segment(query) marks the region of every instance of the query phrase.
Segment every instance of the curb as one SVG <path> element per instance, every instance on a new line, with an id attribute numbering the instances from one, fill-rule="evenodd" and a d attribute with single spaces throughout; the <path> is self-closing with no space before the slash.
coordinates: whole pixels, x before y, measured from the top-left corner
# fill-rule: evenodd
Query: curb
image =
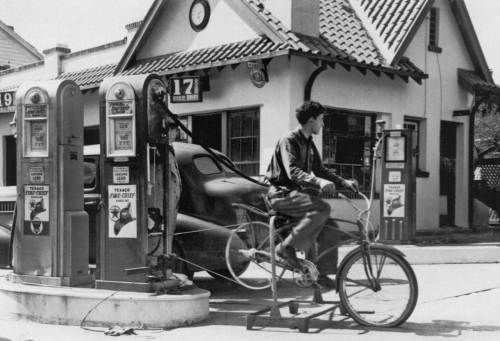
<path id="1" fill-rule="evenodd" d="M 457 244 L 435 245 L 391 245 L 403 253 L 410 264 L 414 265 L 449 264 L 466 264 L 489 263 L 500 263 L 500 243 L 477 243 L 473 244 Z M 339 248 L 339 260 L 343 259 L 348 252 L 358 246 L 343 246 Z"/>

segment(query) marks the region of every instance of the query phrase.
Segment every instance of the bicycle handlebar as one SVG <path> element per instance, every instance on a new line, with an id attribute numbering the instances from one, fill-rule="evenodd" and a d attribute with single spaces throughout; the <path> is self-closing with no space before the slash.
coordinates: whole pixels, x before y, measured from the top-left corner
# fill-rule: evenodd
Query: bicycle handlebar
<path id="1" fill-rule="evenodd" d="M 351 206 L 355 208 L 358 212 L 363 213 L 370 211 L 371 207 L 371 201 L 367 196 L 362 193 L 358 191 L 357 194 L 358 194 L 365 200 L 366 208 L 364 209 L 362 209 L 356 206 L 352 201 L 352 200 L 348 198 L 344 195 L 342 193 L 338 193 L 339 197 L 340 197 L 348 202 Z"/>

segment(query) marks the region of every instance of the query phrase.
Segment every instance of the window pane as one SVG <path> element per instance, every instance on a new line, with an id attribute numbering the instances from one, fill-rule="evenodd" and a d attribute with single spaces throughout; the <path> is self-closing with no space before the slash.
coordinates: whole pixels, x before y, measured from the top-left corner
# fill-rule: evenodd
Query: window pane
<path id="1" fill-rule="evenodd" d="M 253 116 L 254 116 L 253 123 L 253 136 L 259 136 L 260 134 L 260 120 L 259 113 L 257 112 L 255 112 Z"/>
<path id="2" fill-rule="evenodd" d="M 198 170 L 203 174 L 206 175 L 221 173 L 221 171 L 210 157 L 197 157 L 199 158 L 194 158 L 193 161 Z"/>
<path id="3" fill-rule="evenodd" d="M 240 136 L 252 136 L 253 121 L 252 116 L 253 116 L 251 112 L 247 112 L 249 113 L 244 113 L 242 116 L 242 135 Z"/>
<path id="4" fill-rule="evenodd" d="M 240 139 L 233 139 L 235 140 L 231 140 L 231 158 L 233 162 L 237 162 L 242 160 L 241 157 L 241 152 L 240 143 L 241 145 Z"/>
<path id="5" fill-rule="evenodd" d="M 260 140 L 258 137 L 254 137 L 256 138 L 253 138 L 253 161 L 259 161 L 260 159 Z"/>
<path id="6" fill-rule="evenodd" d="M 252 148 L 252 138 L 245 138 L 241 139 L 241 147 L 242 161 L 252 161 L 253 157 L 252 156 L 253 153 Z"/>
<path id="7" fill-rule="evenodd" d="M 257 164 L 253 164 L 253 170 L 251 175 L 259 175 L 259 167 L 260 169 L 258 162 Z"/>
<path id="8" fill-rule="evenodd" d="M 235 115 L 231 115 L 231 137 L 237 137 L 241 136 L 240 122 L 240 115 L 238 114 L 233 114 Z"/>
<path id="9" fill-rule="evenodd" d="M 246 175 L 249 176 L 253 175 L 252 172 L 252 164 L 241 164 L 241 172 Z"/>

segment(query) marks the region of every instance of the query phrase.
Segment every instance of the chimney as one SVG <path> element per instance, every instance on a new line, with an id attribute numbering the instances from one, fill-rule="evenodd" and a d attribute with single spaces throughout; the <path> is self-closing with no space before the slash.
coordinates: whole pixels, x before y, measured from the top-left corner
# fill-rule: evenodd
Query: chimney
<path id="1" fill-rule="evenodd" d="M 125 27 L 127 30 L 128 31 L 127 36 L 127 43 L 130 43 L 141 25 L 143 21 L 144 20 L 140 20 L 136 21 L 126 25 Z"/>
<path id="2" fill-rule="evenodd" d="M 293 32 L 315 37 L 319 37 L 319 26 L 320 0 L 260 0 L 264 7 L 270 11 L 272 15 L 278 19 Z"/>
<path id="3" fill-rule="evenodd" d="M 45 56 L 44 61 L 46 74 L 50 77 L 57 77 L 62 71 L 62 65 L 61 56 L 70 53 L 71 51 L 66 45 L 62 44 L 57 44 L 56 47 L 42 51 Z"/>

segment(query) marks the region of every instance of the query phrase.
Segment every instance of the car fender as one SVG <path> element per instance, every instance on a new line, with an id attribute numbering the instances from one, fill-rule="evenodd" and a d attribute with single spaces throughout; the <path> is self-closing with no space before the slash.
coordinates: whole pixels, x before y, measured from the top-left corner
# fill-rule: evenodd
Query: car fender
<path id="1" fill-rule="evenodd" d="M 388 251 L 397 255 L 401 257 L 405 257 L 404 253 L 392 246 L 381 244 L 374 243 L 369 245 L 370 249 L 376 249 L 381 250 Z M 358 247 L 352 250 L 344 257 L 337 270 L 337 275 L 341 274 L 347 262 L 355 253 L 360 252 L 361 252 L 361 246 Z M 336 281 L 336 287 L 337 293 L 339 290 L 339 281 Z"/>
<path id="2" fill-rule="evenodd" d="M 232 231 L 230 228 L 205 221 L 199 218 L 180 213 L 177 215 L 176 229 L 174 235 L 174 239 L 178 242 L 184 253 L 185 257 L 189 260 L 188 267 L 190 271 L 216 270 L 227 269 L 225 257 L 225 251 L 227 243 Z"/>

